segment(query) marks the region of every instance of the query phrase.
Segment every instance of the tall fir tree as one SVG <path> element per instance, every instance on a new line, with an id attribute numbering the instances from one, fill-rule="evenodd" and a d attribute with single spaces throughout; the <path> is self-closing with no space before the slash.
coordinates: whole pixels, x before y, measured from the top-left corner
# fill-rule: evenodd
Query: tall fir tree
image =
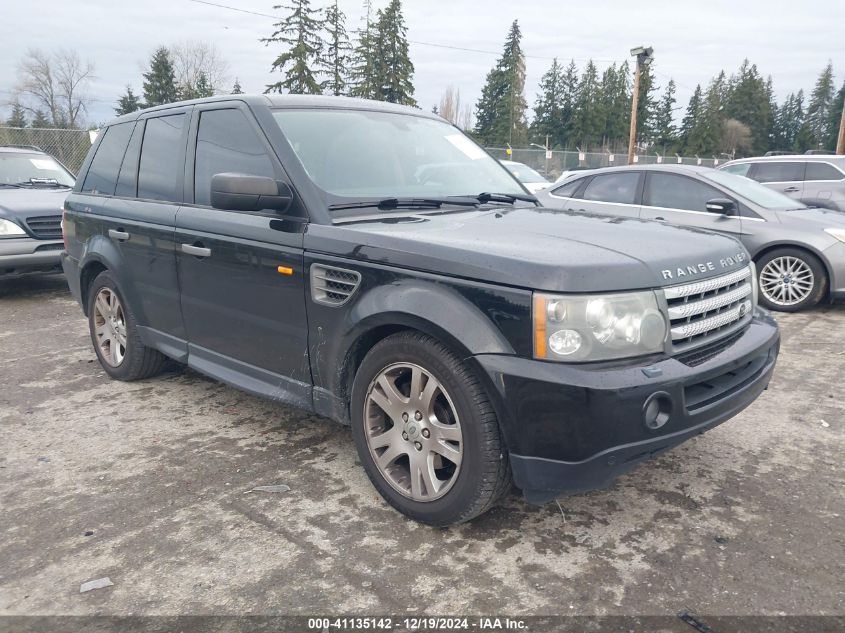
<path id="1" fill-rule="evenodd" d="M 271 36 L 260 40 L 266 44 L 281 43 L 283 51 L 274 61 L 270 71 L 284 73 L 284 78 L 266 86 L 265 93 L 273 92 L 299 94 L 322 94 L 323 86 L 319 79 L 319 73 L 323 44 L 320 34 L 322 27 L 318 11 L 311 8 L 310 0 L 290 0 L 290 4 L 273 6 L 275 10 L 283 9 L 288 12 L 286 16 L 274 25 L 275 29 Z"/>
<path id="2" fill-rule="evenodd" d="M 18 101 L 14 101 L 11 105 L 12 109 L 9 117 L 6 122 L 7 127 L 22 128 L 26 127 L 27 123 L 26 110 Z"/>
<path id="3" fill-rule="evenodd" d="M 563 68 L 555 57 L 551 66 L 541 79 L 539 89 L 534 108 L 534 117 L 530 130 L 533 137 L 540 143 L 544 143 L 548 140 L 548 147 L 562 147 L 566 139 L 562 109 L 564 100 L 564 81 Z"/>
<path id="4" fill-rule="evenodd" d="M 200 98 L 209 97 L 214 95 L 214 89 L 209 80 L 207 74 L 201 70 L 198 76 L 196 85 L 194 88 L 195 98 Z"/>
<path id="5" fill-rule="evenodd" d="M 637 106 L 637 136 L 638 140 L 648 142 L 654 139 L 654 119 L 656 108 L 655 92 L 657 87 L 654 79 L 653 64 L 645 65 L 641 71 L 638 101 Z"/>
<path id="6" fill-rule="evenodd" d="M 243 94 L 244 92 L 238 78 L 236 76 L 233 86 L 231 93 L 231 94 L 235 95 L 239 94 Z"/>
<path id="7" fill-rule="evenodd" d="M 357 43 L 353 49 L 349 75 L 350 88 L 349 92 L 350 96 L 368 99 L 378 99 L 381 83 L 380 78 L 376 76 L 378 52 L 377 45 L 377 25 L 373 19 L 371 0 L 365 0 L 364 5 L 365 11 L 363 19 L 365 25 L 357 31 Z"/>
<path id="8" fill-rule="evenodd" d="M 505 42 L 503 53 L 492 70 L 488 73 L 481 97 L 476 106 L 476 134 L 486 145 L 504 145 L 519 146 L 527 143 L 527 122 L 525 116 L 527 105 L 524 94 L 525 78 L 525 58 L 521 48 L 521 33 L 518 22 L 514 19 Z"/>
<path id="9" fill-rule="evenodd" d="M 674 80 L 670 79 L 664 91 L 656 108 L 654 118 L 654 142 L 663 149 L 674 146 L 676 142 L 676 133 L 673 114 L 676 101 L 675 95 L 676 87 Z"/>
<path id="10" fill-rule="evenodd" d="M 843 85 L 837 93 L 832 103 L 829 117 L 827 138 L 824 144 L 827 150 L 835 151 L 841 123 L 841 119 L 843 115 L 843 109 L 845 106 L 845 81 L 843 81 Z"/>
<path id="11" fill-rule="evenodd" d="M 575 101 L 578 85 L 578 69 L 573 59 L 567 67 L 562 79 L 562 97 L 561 112 L 564 143 L 564 147 L 568 147 L 572 144 L 573 120 Z"/>
<path id="12" fill-rule="evenodd" d="M 698 126 L 702 111 L 703 103 L 703 96 L 701 87 L 699 83 L 696 87 L 687 106 L 679 131 L 679 143 L 685 153 L 691 153 L 692 145 L 694 141 L 693 136 L 693 132 Z"/>
<path id="13" fill-rule="evenodd" d="M 759 154 L 763 153 L 768 149 L 771 120 L 771 107 L 770 98 L 765 82 L 759 73 L 756 66 L 745 59 L 736 74 L 732 76 L 727 85 L 723 107 L 723 115 L 725 119 L 735 119 L 747 125 L 751 131 L 752 143 L 752 151 Z"/>
<path id="14" fill-rule="evenodd" d="M 337 96 L 346 94 L 349 85 L 348 76 L 352 49 L 346 29 L 346 17 L 343 11 L 339 8 L 338 0 L 324 9 L 324 27 L 326 34 L 327 46 L 321 61 L 324 73 L 328 78 L 325 83 L 325 88 L 328 93 Z"/>
<path id="15" fill-rule="evenodd" d="M 574 105 L 572 141 L 577 145 L 586 149 L 601 142 L 605 125 L 605 121 L 602 113 L 600 88 L 597 68 L 592 60 L 588 60 L 576 90 Z"/>
<path id="16" fill-rule="evenodd" d="M 117 106 L 114 110 L 117 116 L 119 116 L 137 111 L 143 107 L 138 97 L 134 94 L 130 85 L 126 85 L 126 93 L 119 98 Z"/>
<path id="17" fill-rule="evenodd" d="M 611 65 L 603 75 L 600 90 L 600 97 L 604 119 L 604 147 L 610 149 L 626 142 L 630 126 L 631 92 L 631 80 L 629 66 L 626 60 L 617 68 L 615 64 Z"/>
<path id="18" fill-rule="evenodd" d="M 811 94 L 806 114 L 806 119 L 811 143 L 814 148 L 823 146 L 828 137 L 828 130 L 834 98 L 833 65 L 829 62 L 820 75 Z"/>
<path id="19" fill-rule="evenodd" d="M 725 117 L 723 111 L 727 90 L 727 81 L 725 73 L 721 71 L 711 82 L 703 99 L 697 123 L 690 133 L 687 143 L 687 151 L 697 155 L 712 155 L 719 152 Z"/>
<path id="20" fill-rule="evenodd" d="M 160 47 L 152 54 L 148 70 L 144 73 L 143 92 L 144 102 L 148 107 L 175 102 L 180 98 L 176 84 L 174 64 L 169 51 L 166 47 Z"/>
<path id="21" fill-rule="evenodd" d="M 379 54 L 377 58 L 376 75 L 380 82 L 379 89 L 379 97 L 385 101 L 416 107 L 417 103 L 413 96 L 414 92 L 413 80 L 414 68 L 409 56 L 409 47 L 407 39 L 407 28 L 405 24 L 400 0 L 391 0 L 385 9 L 378 11 L 377 38 Z"/>
<path id="22" fill-rule="evenodd" d="M 51 123 L 50 119 L 45 112 L 39 109 L 35 113 L 31 122 L 30 123 L 31 128 L 39 129 L 50 128 L 54 127 Z"/>

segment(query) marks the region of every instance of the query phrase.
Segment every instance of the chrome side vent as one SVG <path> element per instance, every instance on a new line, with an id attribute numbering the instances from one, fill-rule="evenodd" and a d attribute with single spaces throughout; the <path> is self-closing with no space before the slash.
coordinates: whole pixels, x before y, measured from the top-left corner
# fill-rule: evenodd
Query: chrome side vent
<path id="1" fill-rule="evenodd" d="M 360 284 L 361 274 L 357 271 L 318 264 L 312 264 L 310 270 L 311 293 L 313 300 L 317 303 L 334 307 L 343 305 L 351 298 Z"/>

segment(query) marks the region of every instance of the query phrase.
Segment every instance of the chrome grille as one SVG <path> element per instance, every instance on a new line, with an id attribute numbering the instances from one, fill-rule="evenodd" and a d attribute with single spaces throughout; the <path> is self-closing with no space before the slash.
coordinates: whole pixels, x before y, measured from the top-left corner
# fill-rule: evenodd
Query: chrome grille
<path id="1" fill-rule="evenodd" d="M 340 306 L 347 302 L 357 289 L 362 276 L 356 271 L 317 264 L 313 264 L 310 271 L 312 296 L 315 302 L 331 306 Z"/>
<path id="2" fill-rule="evenodd" d="M 665 288 L 664 293 L 667 303 L 672 343 L 675 349 L 685 349 L 694 345 L 704 344 L 735 331 L 750 320 L 753 309 L 753 273 L 751 265 L 740 270 L 710 279 Z"/>
<path id="3" fill-rule="evenodd" d="M 30 217 L 26 218 L 26 224 L 35 237 L 39 239 L 58 239 L 62 238 L 61 220 L 62 215 L 55 215 L 53 216 L 44 216 Z"/>

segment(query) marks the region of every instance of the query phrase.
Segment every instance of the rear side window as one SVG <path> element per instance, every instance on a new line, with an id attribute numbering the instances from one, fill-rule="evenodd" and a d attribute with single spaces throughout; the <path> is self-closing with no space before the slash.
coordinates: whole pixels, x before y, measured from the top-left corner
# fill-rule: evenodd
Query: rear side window
<path id="1" fill-rule="evenodd" d="M 181 201 L 181 186 L 184 172 L 183 129 L 185 122 L 185 113 L 148 119 L 146 123 L 141 152 L 138 180 L 138 198 L 176 202 Z"/>
<path id="2" fill-rule="evenodd" d="M 706 201 L 716 198 L 726 198 L 717 189 L 687 177 L 672 174 L 656 173 L 648 173 L 643 199 L 643 205 L 662 208 L 706 212 Z"/>
<path id="3" fill-rule="evenodd" d="M 555 196 L 564 197 L 570 198 L 573 197 L 583 181 L 582 179 L 578 178 L 572 180 L 563 186 L 556 189 L 552 192 Z"/>
<path id="4" fill-rule="evenodd" d="M 806 168 L 805 181 L 836 180 L 841 180 L 845 179 L 845 175 L 830 164 L 821 162 L 808 162 Z"/>
<path id="5" fill-rule="evenodd" d="M 725 172 L 741 176 L 747 176 L 752 163 L 740 163 L 738 164 L 730 165 L 723 168 Z"/>
<path id="6" fill-rule="evenodd" d="M 113 195 L 115 191 L 118 175 L 135 122 L 128 122 L 110 126 L 104 131 L 104 135 L 97 149 L 83 184 L 82 191 L 98 194 Z"/>
<path id="7" fill-rule="evenodd" d="M 201 113 L 198 131 L 195 164 L 194 202 L 199 205 L 210 206 L 210 190 L 212 175 L 231 172 L 274 178 L 275 174 L 273 164 L 258 136 L 243 113 L 237 109 L 208 110 Z"/>
<path id="8" fill-rule="evenodd" d="M 751 173 L 751 177 L 759 182 L 793 182 L 802 181 L 804 177 L 804 163 L 800 162 L 762 162 L 756 164 L 754 169 Z"/>
<path id="9" fill-rule="evenodd" d="M 586 200 L 631 204 L 635 204 L 637 186 L 639 179 L 639 172 L 627 172 L 599 175 L 594 177 L 587 186 L 581 197 Z"/>

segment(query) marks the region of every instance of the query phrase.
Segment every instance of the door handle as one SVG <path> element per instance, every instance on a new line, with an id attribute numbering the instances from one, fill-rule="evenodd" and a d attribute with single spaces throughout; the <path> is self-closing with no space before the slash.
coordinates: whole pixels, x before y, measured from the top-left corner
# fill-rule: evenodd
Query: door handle
<path id="1" fill-rule="evenodd" d="M 661 216 L 656 216 L 654 219 L 656 220 L 665 221 L 665 218 Z"/>
<path id="2" fill-rule="evenodd" d="M 118 241 L 123 242 L 129 240 L 130 234 L 122 230 L 109 229 L 108 232 L 109 237 Z"/>
<path id="3" fill-rule="evenodd" d="M 791 186 L 782 190 L 785 192 L 789 193 L 798 192 L 799 190 L 797 187 Z"/>
<path id="4" fill-rule="evenodd" d="M 181 249 L 184 253 L 196 256 L 202 258 L 207 257 L 211 255 L 211 249 L 196 245 L 183 243 L 181 246 Z"/>

